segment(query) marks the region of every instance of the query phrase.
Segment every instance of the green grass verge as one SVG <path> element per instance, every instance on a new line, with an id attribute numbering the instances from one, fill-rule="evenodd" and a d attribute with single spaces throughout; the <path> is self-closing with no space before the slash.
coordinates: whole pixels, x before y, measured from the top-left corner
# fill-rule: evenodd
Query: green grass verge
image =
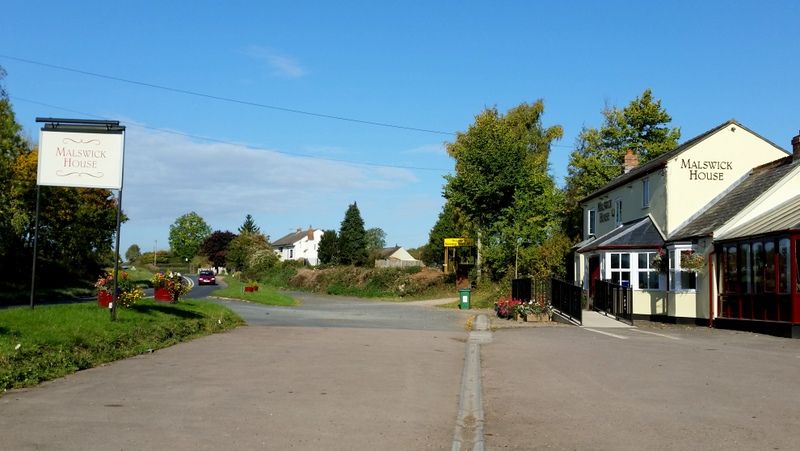
<path id="1" fill-rule="evenodd" d="M 151 301 L 142 301 L 130 309 L 117 309 L 117 320 L 112 323 L 108 309 L 98 308 L 95 302 L 75 304 L 42 306 L 35 309 L 19 308 L 0 310 L 0 393 L 6 389 L 30 386 L 84 369 L 162 348 L 194 338 L 234 328 L 244 323 L 240 317 L 223 306 L 201 301 L 182 301 L 176 304 L 155 303 Z"/>
<path id="2" fill-rule="evenodd" d="M 139 286 L 145 288 L 152 288 L 152 284 L 151 280 L 153 275 L 153 272 L 143 267 L 140 266 L 135 269 L 129 269 L 125 270 L 128 274 L 129 279 Z"/>
<path id="3" fill-rule="evenodd" d="M 244 300 L 261 304 L 280 306 L 293 306 L 299 304 L 295 299 L 270 287 L 260 284 L 257 292 L 244 292 L 244 283 L 231 277 L 224 277 L 223 280 L 227 287 L 213 291 L 209 296 L 214 296 L 228 298 Z"/>

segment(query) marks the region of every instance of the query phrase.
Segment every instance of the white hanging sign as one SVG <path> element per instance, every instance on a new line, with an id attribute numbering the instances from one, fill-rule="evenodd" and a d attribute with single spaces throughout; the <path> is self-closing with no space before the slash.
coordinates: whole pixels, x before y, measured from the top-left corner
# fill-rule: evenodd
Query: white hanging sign
<path id="1" fill-rule="evenodd" d="M 38 185 L 92 188 L 121 189 L 122 185 L 124 141 L 124 132 L 114 133 L 95 133 L 41 130 L 39 144 L 37 180 Z"/>

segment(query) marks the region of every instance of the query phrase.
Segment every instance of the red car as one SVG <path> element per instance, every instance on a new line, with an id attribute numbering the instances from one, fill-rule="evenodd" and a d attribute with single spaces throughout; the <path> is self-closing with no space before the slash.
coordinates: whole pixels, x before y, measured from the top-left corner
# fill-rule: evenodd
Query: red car
<path id="1" fill-rule="evenodd" d="M 215 275 L 213 271 L 207 270 L 201 270 L 198 275 L 197 279 L 198 281 L 198 285 L 207 285 L 205 284 L 216 285 Z"/>

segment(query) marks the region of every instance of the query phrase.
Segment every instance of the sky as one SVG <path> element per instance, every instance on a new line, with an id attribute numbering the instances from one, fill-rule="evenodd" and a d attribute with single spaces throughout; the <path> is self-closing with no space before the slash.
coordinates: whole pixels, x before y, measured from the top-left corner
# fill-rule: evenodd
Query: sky
<path id="1" fill-rule="evenodd" d="M 349 204 L 357 202 L 366 228 L 379 227 L 386 232 L 386 244 L 412 248 L 425 244 L 443 204 L 443 178 L 455 168 L 444 147 L 486 107 L 504 112 L 523 102 L 544 101 L 543 126 L 562 125 L 565 135 L 551 149 L 550 172 L 561 185 L 575 141 L 583 127 L 600 127 L 604 106 L 623 107 L 649 87 L 682 132 L 682 142 L 732 118 L 786 150 L 800 127 L 800 2 L 790 1 L 519 1 L 289 2 L 259 1 L 142 1 L 129 3 L 5 0 L 0 31 L 0 65 L 8 72 L 4 81 L 17 118 L 32 142 L 38 141 L 37 117 L 119 120 L 126 128 L 123 208 L 128 218 L 121 231 L 121 254 L 134 243 L 144 251 L 168 249 L 169 226 L 180 216 L 194 210 L 215 230 L 237 231 L 248 213 L 273 241 L 300 228 L 338 229 Z"/>

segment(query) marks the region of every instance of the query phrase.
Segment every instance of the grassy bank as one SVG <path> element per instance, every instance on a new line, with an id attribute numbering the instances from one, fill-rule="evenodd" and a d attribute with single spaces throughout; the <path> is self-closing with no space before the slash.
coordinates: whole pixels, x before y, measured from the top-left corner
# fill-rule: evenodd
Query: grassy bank
<path id="1" fill-rule="evenodd" d="M 19 308 L 0 310 L 0 390 L 29 386 L 81 370 L 168 346 L 197 337 L 233 328 L 244 323 L 236 314 L 219 305 L 197 301 L 183 301 L 177 304 L 167 304 L 143 301 L 130 309 L 118 309 L 118 321 L 110 322 L 108 310 L 98 308 L 94 302 L 77 304 L 41 306 L 35 309 Z"/>
<path id="2" fill-rule="evenodd" d="M 224 282 L 228 287 L 213 291 L 210 295 L 220 297 L 244 300 L 267 305 L 286 306 L 290 306 L 297 305 L 297 301 L 289 296 L 261 283 L 257 292 L 244 292 L 244 283 L 232 277 L 224 277 Z"/>

